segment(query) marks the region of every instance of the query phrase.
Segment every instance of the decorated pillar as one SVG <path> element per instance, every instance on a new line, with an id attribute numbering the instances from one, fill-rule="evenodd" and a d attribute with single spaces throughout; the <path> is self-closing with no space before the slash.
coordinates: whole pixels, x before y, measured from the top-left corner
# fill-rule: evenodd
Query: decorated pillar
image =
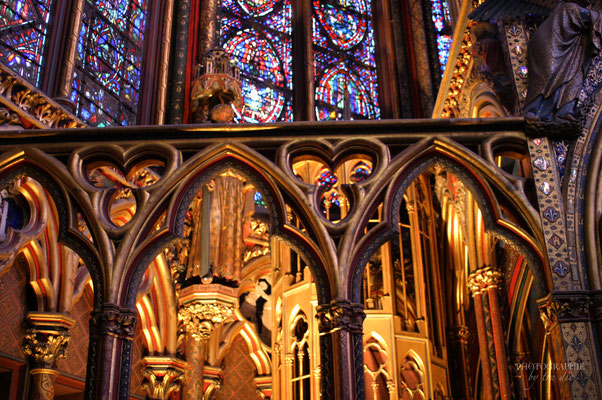
<path id="1" fill-rule="evenodd" d="M 320 342 L 322 366 L 332 369 L 328 371 L 321 370 L 322 399 L 339 399 L 343 400 L 365 398 L 364 379 L 362 331 L 365 314 L 363 305 L 351 302 L 345 299 L 337 299 L 328 304 L 320 305 L 317 309 L 318 327 L 320 334 Z"/>
<path id="2" fill-rule="evenodd" d="M 144 376 L 142 386 L 146 393 L 149 399 L 158 400 L 167 400 L 171 394 L 179 391 L 182 383 L 185 367 L 185 362 L 179 359 L 171 357 L 160 357 L 148 356 L 143 359 Z"/>
<path id="3" fill-rule="evenodd" d="M 211 50 L 216 48 L 219 44 L 219 34 L 220 30 L 219 21 L 219 9 L 221 2 L 220 0 L 202 0 L 201 3 L 199 31 L 198 49 L 197 49 L 200 60 Z"/>
<path id="4" fill-rule="evenodd" d="M 483 294 L 479 285 L 473 285 L 469 281 L 469 285 L 473 297 L 478 338 L 479 350 L 479 356 L 482 370 L 483 390 L 485 399 L 489 400 L 493 399 L 493 386 L 492 371 L 489 353 L 486 321 L 486 316 L 483 304 Z"/>
<path id="5" fill-rule="evenodd" d="M 56 100 L 61 104 L 67 107 L 74 113 L 76 107 L 70 99 L 71 94 L 73 90 L 73 83 L 75 71 L 75 62 L 80 32 L 82 26 L 83 10 L 85 0 L 73 0 L 71 8 L 69 26 L 72 27 L 68 32 L 65 43 L 62 68 L 61 68 L 59 81 Z"/>
<path id="6" fill-rule="evenodd" d="M 122 400 L 129 399 L 129 388 L 131 365 L 132 346 L 136 327 L 137 315 L 136 310 L 120 307 L 114 304 L 104 303 L 99 310 L 92 311 L 90 321 L 90 338 L 85 398 L 89 399 L 108 400 L 118 399 Z"/>
<path id="7" fill-rule="evenodd" d="M 179 297 L 180 307 L 178 312 L 179 326 L 180 333 L 183 337 L 183 344 L 187 365 L 184 380 L 182 400 L 206 398 L 206 391 L 212 392 L 217 389 L 216 384 L 220 379 L 213 380 L 213 387 L 210 383 L 204 386 L 206 350 L 207 344 L 215 327 L 221 324 L 235 320 L 234 312 L 237 307 L 237 289 L 217 284 L 198 284 L 189 286 L 180 290 Z M 211 371 L 207 369 L 209 376 Z"/>
<path id="8" fill-rule="evenodd" d="M 469 285 L 473 293 L 473 298 L 475 301 L 475 308 L 481 307 L 485 324 L 485 332 L 487 339 L 487 352 L 491 369 L 491 375 L 492 393 L 495 398 L 510 399 L 512 395 L 505 337 L 503 329 L 502 317 L 502 313 L 499 301 L 499 289 L 503 283 L 503 276 L 502 272 L 492 267 L 486 267 L 478 270 L 469 276 Z M 482 327 L 480 323 L 479 330 L 479 336 L 483 336 Z M 484 363 L 481 344 L 480 342 L 481 360 Z M 479 310 L 475 310 L 478 319 Z"/>
<path id="9" fill-rule="evenodd" d="M 75 320 L 63 314 L 53 313 L 28 313 L 27 318 L 27 328 L 22 346 L 23 352 L 28 359 L 30 384 L 28 398 L 38 400 L 49 400 L 54 398 L 54 380 L 60 374 L 56 367 L 57 360 L 66 356 L 66 351 L 70 338 L 69 330 L 73 327 Z"/>

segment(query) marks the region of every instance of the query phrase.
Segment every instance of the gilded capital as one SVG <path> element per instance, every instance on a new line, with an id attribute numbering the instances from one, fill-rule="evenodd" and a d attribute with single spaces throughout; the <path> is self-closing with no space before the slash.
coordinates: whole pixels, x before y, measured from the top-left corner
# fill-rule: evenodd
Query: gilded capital
<path id="1" fill-rule="evenodd" d="M 490 288 L 496 288 L 501 289 L 503 285 L 504 281 L 504 277 L 503 272 L 493 267 L 487 267 L 478 270 L 470 275 L 469 276 L 468 285 L 471 291 L 474 295 L 478 294 Z"/>
<path id="2" fill-rule="evenodd" d="M 164 400 L 169 398 L 171 394 L 179 391 L 183 381 L 185 365 L 185 361 L 174 358 L 168 357 L 145 357 L 143 360 L 144 369 L 142 386 L 149 398 L 155 400 Z"/>
<path id="3" fill-rule="evenodd" d="M 40 330 L 33 328 L 29 328 L 26 332 L 22 346 L 23 353 L 32 360 L 36 368 L 45 368 L 50 369 L 55 368 L 57 359 L 66 357 L 66 352 L 70 337 L 69 333 L 65 331 L 52 331 Z"/>

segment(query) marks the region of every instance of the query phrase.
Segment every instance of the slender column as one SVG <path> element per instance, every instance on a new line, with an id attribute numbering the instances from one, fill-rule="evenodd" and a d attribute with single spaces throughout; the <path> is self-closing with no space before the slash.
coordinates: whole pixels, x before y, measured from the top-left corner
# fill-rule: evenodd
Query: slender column
<path id="1" fill-rule="evenodd" d="M 75 69 L 75 57 L 82 23 L 84 0 L 73 0 L 71 11 L 68 33 L 65 43 L 65 47 L 63 55 L 63 64 L 59 81 L 58 91 L 56 101 L 74 111 L 76 106 L 71 102 L 70 97 L 73 88 L 73 84 Z"/>
<path id="2" fill-rule="evenodd" d="M 135 310 L 120 307 L 114 304 L 104 303 L 100 310 L 95 310 L 91 313 L 90 324 L 90 340 L 88 360 L 88 366 L 85 399 L 122 400 L 129 399 L 129 389 L 131 362 L 132 344 L 136 328 L 137 314 Z"/>
<path id="3" fill-rule="evenodd" d="M 477 286 L 470 285 L 473 297 L 477 327 L 479 347 L 479 355 L 481 363 L 485 398 L 489 400 L 493 399 L 493 383 L 490 363 L 488 355 L 487 332 L 483 307 L 482 294 L 480 288 Z"/>
<path id="4" fill-rule="evenodd" d="M 69 331 L 76 321 L 64 314 L 52 313 L 28 313 L 27 318 L 28 327 L 22 346 L 23 353 L 28 357 L 30 379 L 29 392 L 28 398 L 32 400 L 50 400 L 54 398 L 54 380 L 60 374 L 56 367 L 56 360 L 66 357 L 66 351 L 70 336 Z"/>
<path id="5" fill-rule="evenodd" d="M 363 371 L 363 358 L 362 335 L 363 321 L 365 317 L 363 304 L 352 303 L 345 299 L 337 299 L 328 304 L 320 305 L 317 310 L 318 326 L 320 334 L 320 342 L 322 354 L 322 399 L 333 399 L 347 400 L 365 398 Z M 329 379 L 326 379 L 328 374 L 323 372 L 325 368 L 331 369 Z M 331 353 L 326 352 L 325 346 L 331 346 Z"/>
<path id="6" fill-rule="evenodd" d="M 143 359 L 144 373 L 144 380 L 142 385 L 149 399 L 156 400 L 165 400 L 169 399 L 171 394 L 179 391 L 182 383 L 185 366 L 185 362 L 179 359 L 170 357 L 156 357 L 148 356 Z"/>
<path id="7" fill-rule="evenodd" d="M 510 383 L 509 373 L 505 340 L 502 323 L 498 289 L 503 282 L 503 276 L 501 272 L 491 267 L 486 267 L 478 270 L 469 277 L 469 285 L 473 291 L 479 290 L 485 298 L 483 300 L 483 309 L 489 312 L 489 320 L 486 312 L 485 317 L 486 324 L 490 324 L 492 340 L 493 348 L 494 356 L 492 368 L 492 378 L 494 379 L 497 374 L 497 381 L 492 380 L 494 387 L 499 385 L 499 396 L 502 400 L 510 399 L 512 395 Z M 498 393 L 493 393 L 497 397 Z"/>
<path id="8" fill-rule="evenodd" d="M 219 7 L 221 2 L 218 0 L 201 0 L 200 24 L 199 28 L 198 55 L 197 57 L 199 61 L 203 60 L 206 54 L 211 50 L 219 46 L 219 24 L 218 15 Z"/>
<path id="9" fill-rule="evenodd" d="M 472 399 L 470 378 L 469 371 L 468 342 L 470 335 L 468 328 L 465 326 L 461 325 L 449 329 L 448 334 L 449 344 L 451 348 L 451 354 L 454 354 L 454 357 L 450 359 L 450 372 L 452 377 L 451 382 L 453 389 L 453 393 L 457 393 L 460 398 L 467 399 Z"/>

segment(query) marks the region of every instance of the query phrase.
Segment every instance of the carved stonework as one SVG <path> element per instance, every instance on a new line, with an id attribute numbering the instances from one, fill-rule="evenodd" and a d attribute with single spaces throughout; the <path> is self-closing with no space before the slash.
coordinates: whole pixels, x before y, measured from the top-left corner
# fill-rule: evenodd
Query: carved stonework
<path id="1" fill-rule="evenodd" d="M 487 267 L 478 270 L 469 276 L 468 285 L 474 295 L 493 287 L 500 289 L 503 287 L 504 279 L 503 273 L 493 267 Z"/>
<path id="2" fill-rule="evenodd" d="M 4 105 L 0 109 L 0 125 L 5 124 L 15 125 L 30 128 L 72 128 L 83 127 L 86 125 L 73 115 L 68 112 L 56 102 L 49 98 L 36 88 L 22 79 L 4 65 L 0 63 L 0 105 Z"/>
<path id="3" fill-rule="evenodd" d="M 66 349 L 70 339 L 69 333 L 60 331 L 50 332 L 42 331 L 35 329 L 28 329 L 25 334 L 24 341 L 22 348 L 24 354 L 29 357 L 38 368 L 54 368 L 58 359 L 66 357 Z"/>
<path id="4" fill-rule="evenodd" d="M 151 399 L 163 400 L 169 398 L 171 394 L 180 390 L 184 374 L 185 362 L 181 360 L 169 357 L 149 357 L 143 358 L 144 371 L 142 387 L 146 392 L 147 396 Z"/>
<path id="5" fill-rule="evenodd" d="M 237 307 L 236 289 L 216 284 L 204 284 L 202 285 L 193 285 L 185 288 L 180 291 L 180 307 L 178 311 L 178 316 L 180 333 L 186 335 L 196 341 L 206 342 L 209 338 L 215 326 L 221 324 L 235 320 L 234 311 Z"/>
<path id="6" fill-rule="evenodd" d="M 90 337 L 97 337 L 109 335 L 128 340 L 133 340 L 136 324 L 136 311 L 134 310 L 123 308 L 110 304 L 104 304 L 101 311 L 92 311 L 90 319 Z"/>
<path id="7" fill-rule="evenodd" d="M 51 313 L 29 313 L 27 317 L 28 330 L 27 328 L 22 346 L 23 353 L 31 360 L 33 368 L 52 369 L 56 368 L 56 360 L 66 357 L 66 351 L 70 338 L 69 332 L 75 321 L 71 318 L 63 314 Z"/>
<path id="8" fill-rule="evenodd" d="M 552 332 L 559 323 L 559 316 L 563 310 L 566 305 L 562 305 L 556 301 L 553 300 L 551 296 L 547 296 L 547 297 L 539 301 L 540 316 L 544 325 L 546 333 Z"/>
<path id="9" fill-rule="evenodd" d="M 342 329 L 352 333 L 362 333 L 363 321 L 366 317 L 363 304 L 356 304 L 343 299 L 333 300 L 329 305 L 320 305 L 317 310 L 318 325 L 319 331 L 323 333 L 330 332 L 337 329 Z"/>

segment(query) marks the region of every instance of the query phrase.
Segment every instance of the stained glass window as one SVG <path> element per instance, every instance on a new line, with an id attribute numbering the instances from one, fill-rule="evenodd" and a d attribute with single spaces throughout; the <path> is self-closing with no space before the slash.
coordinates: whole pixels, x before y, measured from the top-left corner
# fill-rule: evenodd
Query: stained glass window
<path id="1" fill-rule="evenodd" d="M 129 125 L 136 123 L 136 110 L 138 103 L 142 63 L 142 52 L 148 0 L 86 0 L 76 57 L 76 71 L 71 99 L 76 106 L 76 113 L 92 126 Z"/>
<path id="2" fill-rule="evenodd" d="M 53 0 L 2 0 L 0 4 L 0 60 L 18 74 L 35 85 L 39 84 L 50 17 L 50 8 Z"/>
<path id="3" fill-rule="evenodd" d="M 240 70 L 244 103 L 243 109 L 236 109 L 235 122 L 260 122 L 293 121 L 292 100 L 292 17 L 291 0 L 223 0 L 221 8 L 221 44 Z"/>
<path id="4" fill-rule="evenodd" d="M 447 62 L 452 41 L 451 32 L 451 20 L 448 0 L 431 0 L 432 10 L 432 17 L 436 35 L 437 46 L 439 62 L 441 67 L 441 73 L 443 74 Z"/>
<path id="5" fill-rule="evenodd" d="M 313 12 L 312 21 L 313 31 L 314 67 L 316 114 L 318 120 L 341 119 L 380 119 L 380 109 L 378 99 L 378 92 L 371 4 L 371 0 L 313 0 Z"/>

